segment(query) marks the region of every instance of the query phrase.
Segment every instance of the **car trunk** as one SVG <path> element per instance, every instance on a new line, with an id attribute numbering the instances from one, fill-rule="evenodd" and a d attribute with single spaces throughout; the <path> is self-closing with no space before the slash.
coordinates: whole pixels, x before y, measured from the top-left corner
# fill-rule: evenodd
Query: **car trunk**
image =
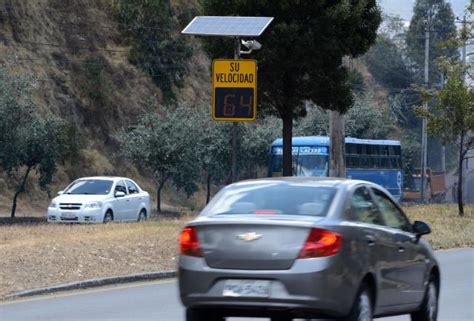
<path id="1" fill-rule="evenodd" d="M 301 224 L 301 226 L 289 225 L 284 222 L 273 222 L 270 224 L 255 224 L 240 222 L 232 222 L 223 224 L 201 225 L 197 226 L 198 236 L 207 264 L 212 268 L 231 269 L 260 270 L 283 270 L 290 269 L 293 263 L 298 256 L 309 234 L 310 228 L 308 224 Z"/>

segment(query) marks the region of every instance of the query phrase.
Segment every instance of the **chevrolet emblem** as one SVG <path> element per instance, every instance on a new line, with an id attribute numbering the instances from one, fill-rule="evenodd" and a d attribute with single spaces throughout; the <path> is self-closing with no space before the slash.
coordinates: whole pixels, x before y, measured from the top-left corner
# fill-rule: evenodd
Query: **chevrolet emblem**
<path id="1" fill-rule="evenodd" d="M 261 238 L 262 236 L 262 234 L 258 234 L 254 232 L 248 232 L 250 233 L 246 233 L 238 235 L 238 239 L 244 241 L 248 242 L 257 240 Z"/>

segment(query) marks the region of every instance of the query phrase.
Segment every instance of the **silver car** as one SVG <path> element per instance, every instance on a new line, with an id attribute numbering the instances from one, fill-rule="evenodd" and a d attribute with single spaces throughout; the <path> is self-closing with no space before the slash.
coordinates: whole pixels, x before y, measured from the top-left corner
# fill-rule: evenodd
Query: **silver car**
<path id="1" fill-rule="evenodd" d="M 412 321 L 437 321 L 440 272 L 438 264 L 428 243 L 419 237 L 430 232 L 429 225 L 419 221 L 411 224 L 402 210 L 384 188 L 368 182 L 354 180 L 306 178 L 299 177 L 255 180 L 245 181 L 227 186 L 216 195 L 199 216 L 185 227 L 180 237 L 179 280 L 180 297 L 186 308 L 186 321 L 221 321 L 228 317 L 267 317 L 274 321 L 319 318 L 358 321 L 369 321 L 375 317 L 404 314 L 411 314 Z"/>

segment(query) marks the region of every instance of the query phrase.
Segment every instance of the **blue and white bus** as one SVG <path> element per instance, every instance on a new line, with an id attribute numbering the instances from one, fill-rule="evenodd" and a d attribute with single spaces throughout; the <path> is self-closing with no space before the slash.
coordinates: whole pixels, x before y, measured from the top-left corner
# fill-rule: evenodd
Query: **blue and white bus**
<path id="1" fill-rule="evenodd" d="M 391 140 L 378 140 L 360 139 L 349 137 L 345 138 L 346 162 L 346 173 L 348 178 L 364 180 L 378 184 L 386 188 L 397 200 L 401 201 L 402 191 L 402 178 L 401 147 L 399 141 Z M 329 168 L 329 146 L 330 142 L 329 137 L 319 136 L 313 136 L 309 137 L 293 137 L 292 143 L 293 171 L 293 175 L 298 176 L 328 176 Z M 282 168 L 283 142 L 281 138 L 276 140 L 272 143 L 271 150 L 271 155 L 270 176 L 282 176 Z"/>

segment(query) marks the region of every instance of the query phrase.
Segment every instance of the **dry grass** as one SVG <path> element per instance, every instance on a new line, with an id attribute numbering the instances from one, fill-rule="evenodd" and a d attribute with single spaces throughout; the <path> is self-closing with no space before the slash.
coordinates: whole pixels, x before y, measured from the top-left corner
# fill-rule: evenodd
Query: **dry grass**
<path id="1" fill-rule="evenodd" d="M 0 300 L 8 294 L 27 289 L 42 287 L 78 280 L 143 272 L 176 269 L 177 237 L 182 227 L 192 216 L 188 216 L 180 219 L 152 220 L 145 223 L 120 223 L 104 225 L 49 225 L 38 219 L 29 219 L 34 224 L 18 223 L 11 225 L 0 225 Z M 412 220 L 422 220 L 430 223 L 433 233 L 426 238 L 431 241 L 435 249 L 474 246 L 474 206 L 466 207 L 466 215 L 463 219 L 457 215 L 457 209 L 455 205 L 407 206 L 406 211 Z"/>
<path id="2" fill-rule="evenodd" d="M 120 223 L 104 225 L 60 225 L 34 224 L 8 225 L 0 226 L 0 300 L 9 293 L 17 292 L 26 289 L 42 287 L 73 281 L 143 272 L 176 269 L 177 237 L 184 223 L 189 219 L 183 218 L 174 220 L 157 220 L 144 223 Z"/>
<path id="3" fill-rule="evenodd" d="M 427 222 L 432 229 L 432 233 L 426 237 L 435 249 L 444 249 L 462 247 L 474 247 L 474 205 L 465 206 L 465 217 L 459 217 L 458 212 L 457 205 L 449 204 L 439 204 L 441 205 L 417 206 L 406 207 L 405 210 L 412 221 L 419 220 Z"/>

